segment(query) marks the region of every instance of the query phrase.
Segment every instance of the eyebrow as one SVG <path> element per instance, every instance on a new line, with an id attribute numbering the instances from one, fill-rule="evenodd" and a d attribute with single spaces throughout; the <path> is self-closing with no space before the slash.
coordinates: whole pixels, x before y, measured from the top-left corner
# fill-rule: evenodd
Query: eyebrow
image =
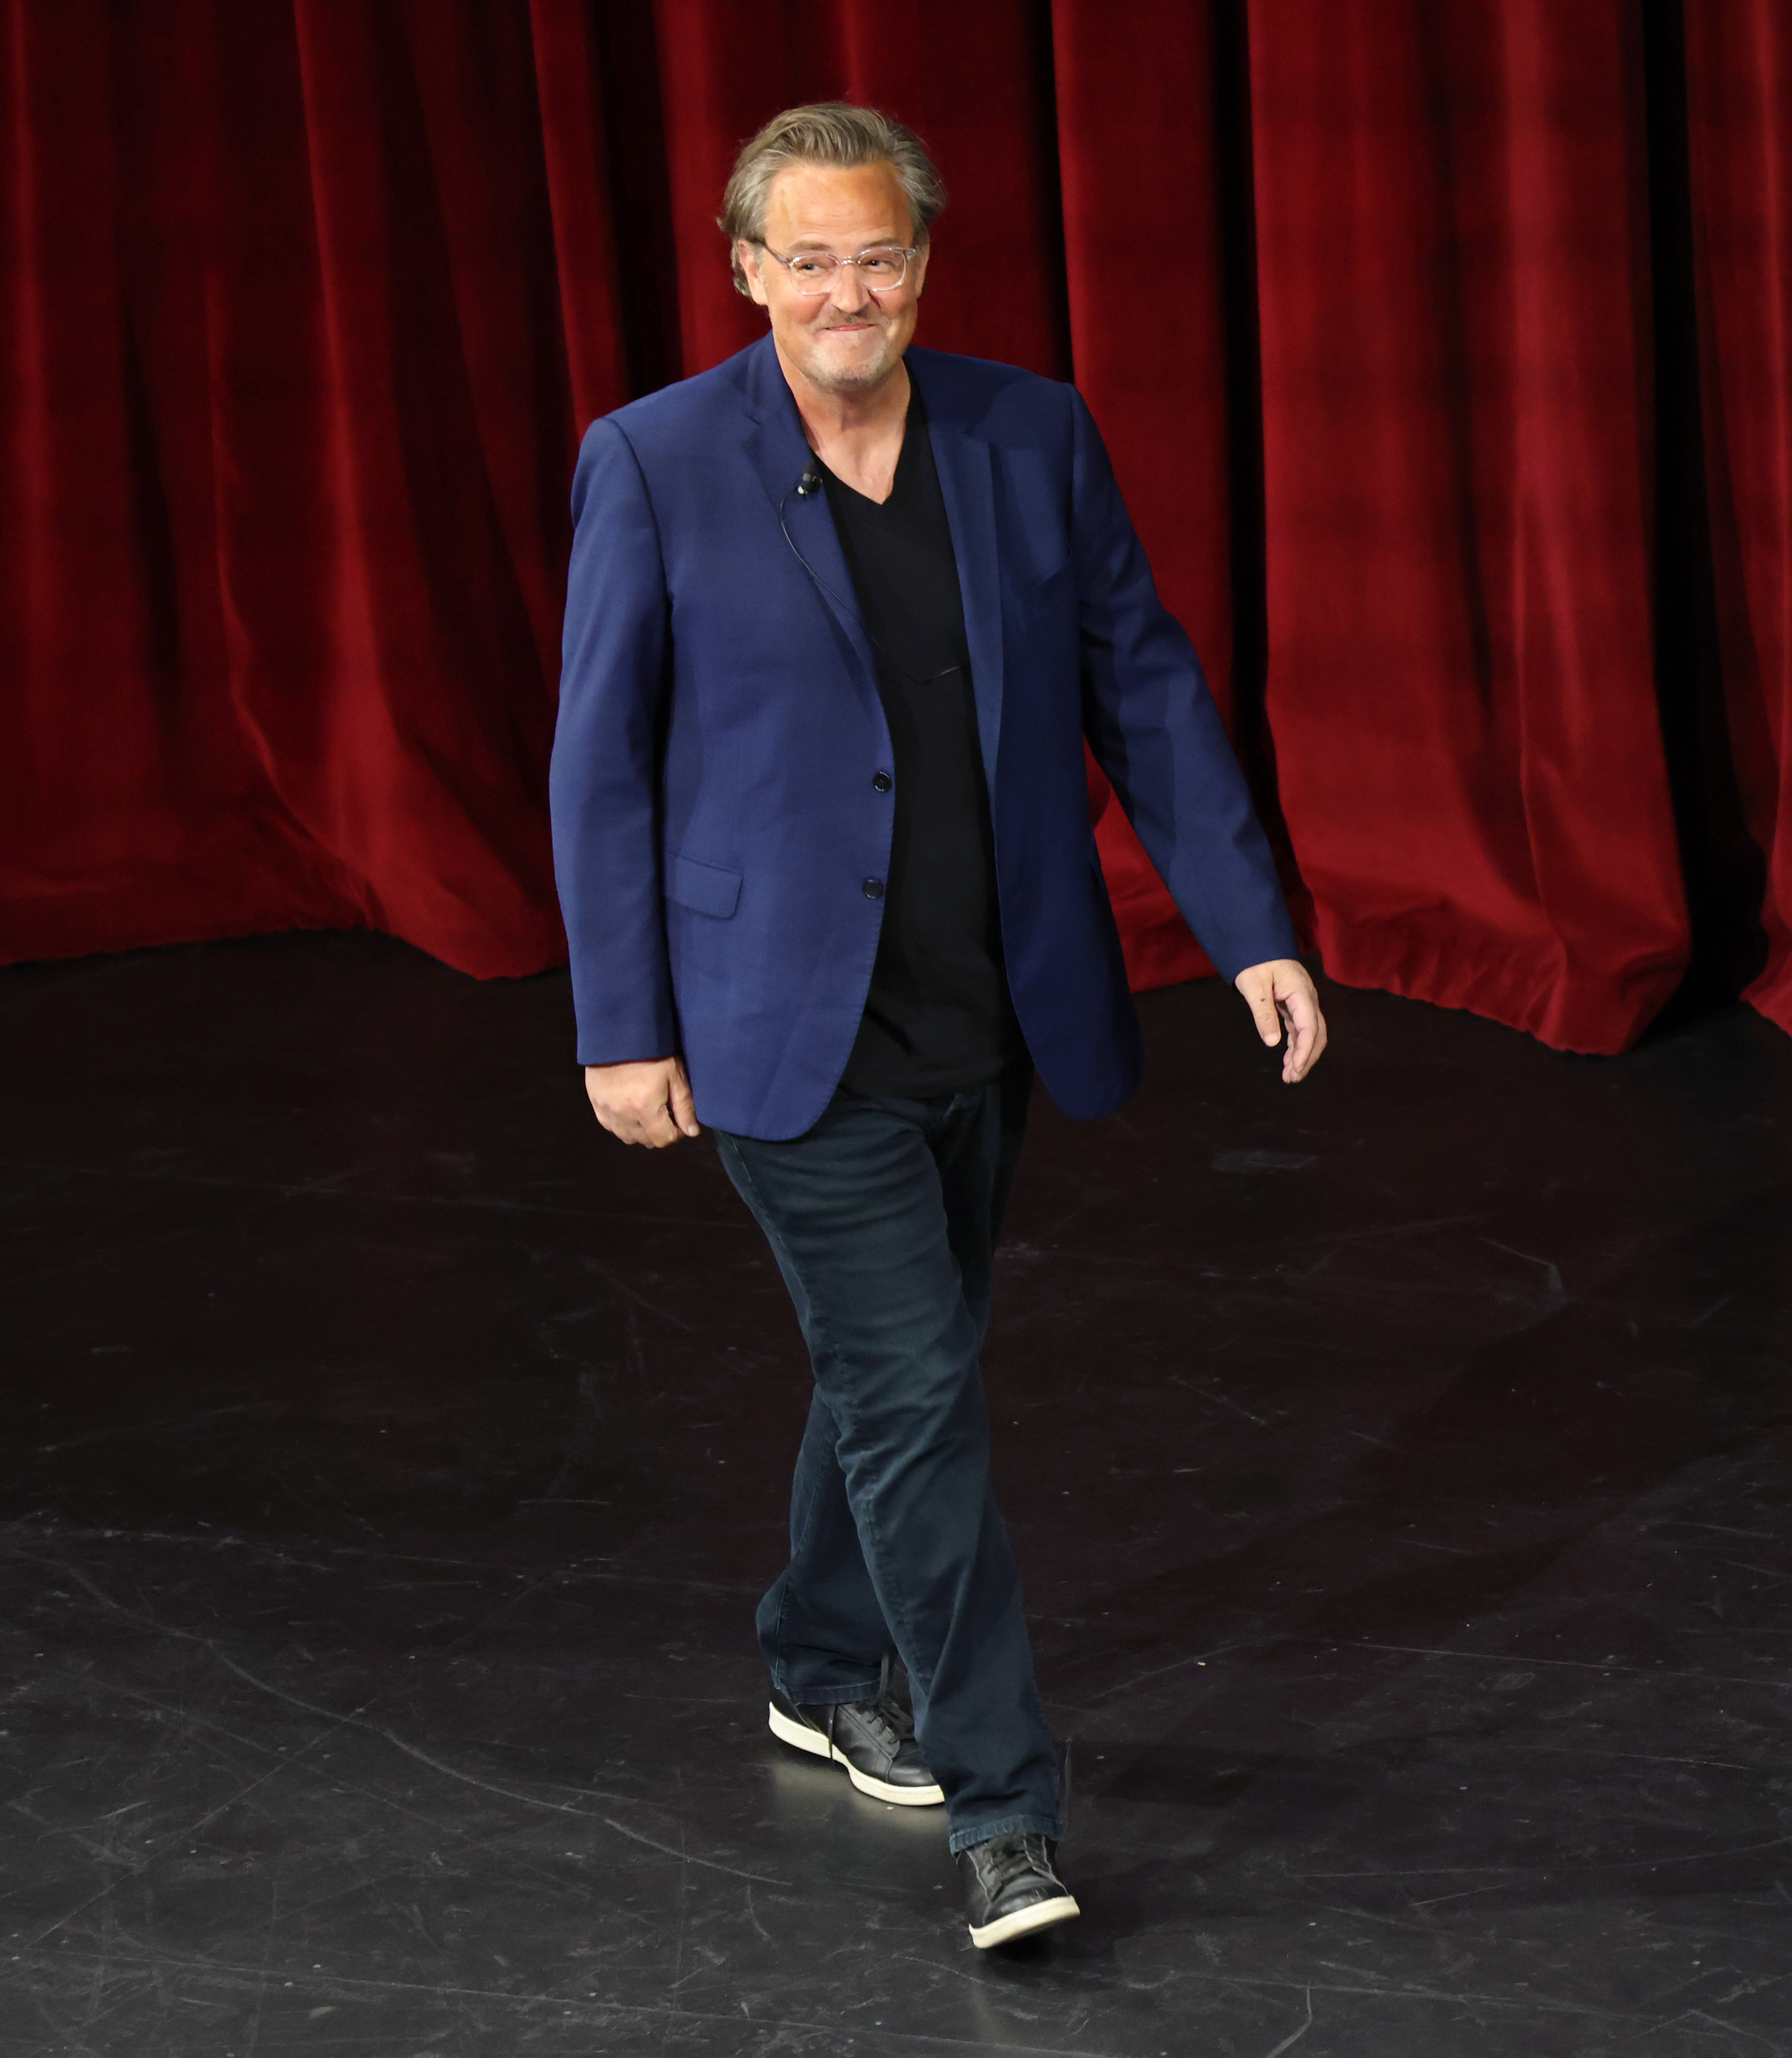
<path id="1" fill-rule="evenodd" d="M 892 231 L 886 234 L 876 235 L 860 244 L 852 254 L 856 255 L 870 249 L 888 246 L 902 247 L 899 236 Z M 803 237 L 794 240 L 789 247 L 793 250 L 826 251 L 833 255 L 831 246 L 826 240 L 818 237 Z"/>

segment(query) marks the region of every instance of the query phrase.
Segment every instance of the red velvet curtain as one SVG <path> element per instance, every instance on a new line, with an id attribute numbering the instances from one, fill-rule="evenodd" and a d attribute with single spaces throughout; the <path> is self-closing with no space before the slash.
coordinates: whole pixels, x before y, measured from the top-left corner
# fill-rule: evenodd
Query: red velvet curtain
<path id="1" fill-rule="evenodd" d="M 1686 19 L 1692 215 L 1701 332 L 1704 438 L 1715 593 L 1715 630 L 1746 828 L 1765 862 L 1761 918 L 1766 933 L 1765 963 L 1746 996 L 1780 1027 L 1792 1031 L 1792 11 L 1782 0 L 1725 0 L 1687 8 Z"/>
<path id="2" fill-rule="evenodd" d="M 1575 1050 L 1622 1048 L 1674 991 L 1695 935 L 1681 876 L 1703 785 L 1680 774 L 1662 625 L 1690 571 L 1661 540 L 1663 411 L 1697 416 L 1714 650 L 1701 746 L 1736 787 L 1762 873 L 1770 956 L 1750 997 L 1792 1027 L 1792 827 L 1782 834 L 1788 767 L 1792 65 L 1784 0 L 1732 0 L 1677 11 L 1623 0 L 0 0 L 6 334 L 0 364 L 0 957 L 38 956 L 299 925 L 373 924 L 482 975 L 537 969 L 560 955 L 542 809 L 572 451 L 590 416 L 738 348 L 763 319 L 732 291 L 713 216 L 737 142 L 780 105 L 839 93 L 888 106 L 928 137 L 949 182 L 922 338 L 1079 379 L 1103 424 L 1166 598 L 1194 634 L 1262 800 L 1296 905 L 1335 976 L 1478 1010 Z M 1136 985 L 1188 975 L 1201 960 L 1115 805 L 1098 828 Z M 1657 346 L 1679 295 L 1698 341 L 1669 367 Z M 1657 228 L 1681 205 L 1691 226 L 1683 268 Z"/>
<path id="3" fill-rule="evenodd" d="M 1336 976 L 1476 1009 L 1574 1050 L 1615 1048 L 1643 1027 L 1675 989 L 1689 942 L 1653 688 L 1648 451 L 1650 293 L 1638 12 L 1619 0 L 1330 0 L 1323 38 L 1300 0 L 1267 0 L 1252 24 L 1270 636 L 1270 699 L 1283 797 L 1317 914 L 1317 941 Z"/>

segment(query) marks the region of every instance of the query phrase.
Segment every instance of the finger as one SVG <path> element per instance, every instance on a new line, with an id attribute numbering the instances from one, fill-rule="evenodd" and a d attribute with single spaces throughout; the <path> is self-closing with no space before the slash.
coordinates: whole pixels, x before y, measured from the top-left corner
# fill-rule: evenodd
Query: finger
<path id="1" fill-rule="evenodd" d="M 670 1103 L 672 1120 L 683 1135 L 693 1138 L 701 1133 L 694 1113 L 694 1101 L 686 1075 L 681 1064 L 675 1064 L 671 1075 Z"/>
<path id="2" fill-rule="evenodd" d="M 662 1099 L 658 1105 L 638 1116 L 638 1140 L 650 1148 L 658 1149 L 666 1147 L 679 1140 L 680 1131 L 666 1102 Z"/>
<path id="3" fill-rule="evenodd" d="M 678 1140 L 678 1133 L 663 1109 L 655 1116 L 636 1119 L 625 1129 L 618 1129 L 617 1133 L 624 1142 L 652 1149 L 664 1148 Z"/>
<path id="4" fill-rule="evenodd" d="M 1266 1045 L 1273 1046 L 1281 1040 L 1281 1019 L 1273 996 L 1266 988 L 1254 987 L 1245 995 L 1251 1010 L 1260 1037 Z"/>
<path id="5" fill-rule="evenodd" d="M 1316 991 L 1309 991 L 1305 997 L 1308 1021 L 1308 1045 L 1302 1060 L 1302 1075 L 1311 1071 L 1326 1047 L 1328 1038 L 1327 1027 Z"/>
<path id="6" fill-rule="evenodd" d="M 1324 1025 L 1314 994 L 1301 990 L 1287 997 L 1283 1007 L 1290 1025 L 1289 1047 L 1285 1067 L 1285 1077 L 1292 1083 L 1305 1076 L 1323 1047 Z"/>
<path id="7" fill-rule="evenodd" d="M 1323 1015 L 1315 1007 L 1315 1032 L 1313 1045 L 1307 1062 L 1308 1070 L 1316 1063 L 1328 1046 L 1329 1034 Z"/>
<path id="8" fill-rule="evenodd" d="M 603 1127 L 625 1145 L 658 1147 L 676 1139 L 676 1132 L 666 1116 L 663 1106 L 652 1114 L 635 1105 L 599 1104 L 593 1102 Z"/>

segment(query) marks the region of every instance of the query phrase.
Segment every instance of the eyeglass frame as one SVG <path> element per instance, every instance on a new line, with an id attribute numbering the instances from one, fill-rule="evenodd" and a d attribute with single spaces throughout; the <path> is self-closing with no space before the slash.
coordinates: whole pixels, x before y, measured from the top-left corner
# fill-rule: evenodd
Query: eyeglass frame
<path id="1" fill-rule="evenodd" d="M 867 284 L 864 290 L 872 293 L 897 290 L 906 283 L 908 270 L 924 245 L 902 246 L 893 243 L 873 244 L 856 256 L 842 257 L 827 251 L 803 252 L 789 258 L 782 256 L 762 240 L 753 239 L 757 248 L 785 268 L 787 274 L 799 260 L 827 258 L 834 268 L 825 286 L 815 289 L 802 289 L 792 284 L 792 292 L 800 297 L 821 297 L 834 291 L 839 269 L 848 265 L 859 269 L 873 252 L 898 252 L 904 260 L 902 276 L 893 284 L 879 288 Z"/>

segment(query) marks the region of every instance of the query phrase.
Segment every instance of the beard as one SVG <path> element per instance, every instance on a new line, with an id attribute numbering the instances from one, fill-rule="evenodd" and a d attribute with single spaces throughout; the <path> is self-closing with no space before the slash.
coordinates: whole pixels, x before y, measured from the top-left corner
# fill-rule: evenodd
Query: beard
<path id="1" fill-rule="evenodd" d="M 901 356 L 888 320 L 872 316 L 876 328 L 875 344 L 862 347 L 848 360 L 827 348 L 821 340 L 828 332 L 813 332 L 799 361 L 803 373 L 821 390 L 843 394 L 864 391 L 880 383 L 893 371 Z"/>

